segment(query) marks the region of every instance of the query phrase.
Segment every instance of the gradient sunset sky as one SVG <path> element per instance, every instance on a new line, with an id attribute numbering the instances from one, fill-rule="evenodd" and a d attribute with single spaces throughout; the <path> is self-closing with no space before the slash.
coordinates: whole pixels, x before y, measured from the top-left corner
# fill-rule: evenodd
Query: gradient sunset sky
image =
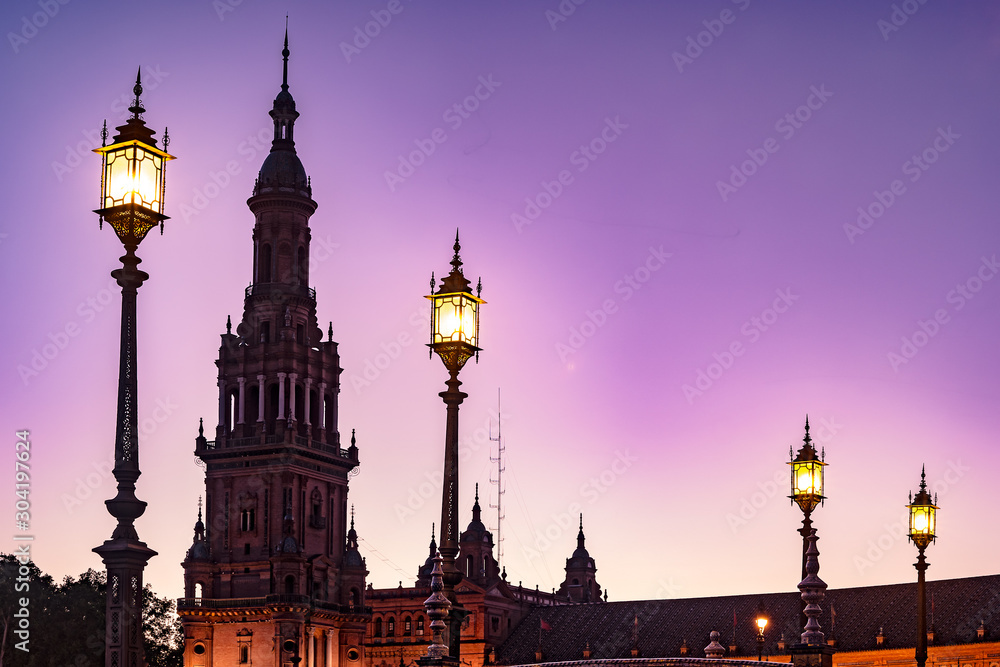
<path id="1" fill-rule="evenodd" d="M 142 66 L 147 124 L 171 135 L 164 236 L 152 232 L 138 251 L 151 278 L 139 291 L 140 498 L 150 503 L 136 529 L 157 555 L 145 572 L 157 593 L 178 597 L 204 474 L 192 455 L 200 416 L 213 434 L 217 405 L 215 358 L 228 315 L 238 323 L 251 273 L 253 217 L 245 203 L 270 143 L 270 105 L 281 84 L 281 34 L 289 14 L 289 84 L 299 112 L 295 142 L 320 207 L 312 219 L 312 275 L 323 329 L 331 320 L 343 363 L 340 433 L 356 431 L 362 466 L 349 485 L 372 582 L 377 588 L 412 583 L 439 514 L 446 371 L 426 349 L 429 274 L 447 272 L 456 227 L 461 229 L 466 274 L 483 282 L 480 361 L 462 371 L 462 528 L 480 482 L 486 523 L 496 524 L 490 458 L 499 388 L 507 456 L 503 558 L 510 580 L 549 589 L 560 585 L 581 510 L 599 581 L 615 600 L 795 590 L 799 575 L 801 513 L 788 502 L 788 453 L 801 444 L 805 414 L 826 454 L 828 502 L 815 512 L 823 579 L 833 588 L 913 581 L 915 548 L 904 540 L 904 506 L 923 465 L 940 502 L 939 541 L 928 551 L 930 579 L 995 574 L 1000 373 L 1000 226 L 998 220 L 1000 5 L 989 2 L 792 1 L 588 2 L 283 2 L 208 0 L 151 3 L 17 0 L 3 3 L 4 214 L 0 227 L 0 276 L 4 289 L 3 418 L 11 469 L 15 429 L 31 429 L 32 529 L 37 564 L 57 577 L 103 566 L 91 549 L 108 538 L 117 378 L 120 295 L 109 275 L 122 251 L 111 229 L 97 230 L 100 126 L 124 119 L 137 66 Z M 15 534 L 13 480 L 8 475 L 7 531 Z"/>

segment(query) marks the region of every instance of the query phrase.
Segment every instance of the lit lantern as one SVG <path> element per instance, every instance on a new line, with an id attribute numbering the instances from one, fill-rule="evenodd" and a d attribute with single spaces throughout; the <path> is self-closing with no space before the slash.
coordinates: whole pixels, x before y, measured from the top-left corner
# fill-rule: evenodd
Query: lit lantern
<path id="1" fill-rule="evenodd" d="M 479 306 L 486 302 L 480 298 L 481 282 L 477 286 L 476 294 L 472 293 L 471 282 L 463 275 L 461 258 L 459 257 L 460 245 L 456 234 L 451 273 L 443 279 L 437 292 L 433 292 L 435 285 L 433 275 L 431 281 L 432 294 L 426 296 L 431 302 L 431 338 L 429 346 L 432 351 L 438 353 L 448 369 L 457 372 L 471 356 L 479 354 Z"/>
<path id="2" fill-rule="evenodd" d="M 938 508 L 932 501 L 931 497 L 926 488 L 925 473 L 922 469 L 920 487 L 915 497 L 911 493 L 910 502 L 907 506 L 909 513 L 909 537 L 920 550 L 925 548 L 936 539 L 936 512 Z"/>
<path id="3" fill-rule="evenodd" d="M 791 499 L 798 504 L 804 513 L 808 514 L 824 500 L 824 468 L 826 464 L 817 453 L 812 444 L 807 420 L 803 446 L 789 463 L 791 467 Z"/>
<path id="4" fill-rule="evenodd" d="M 763 636 L 765 630 L 768 623 L 768 619 L 762 615 L 758 615 L 755 621 L 758 629 L 759 636 Z"/>
<path id="5" fill-rule="evenodd" d="M 165 187 L 165 162 L 175 157 L 156 147 L 152 130 L 147 127 L 139 115 L 144 112 L 139 97 L 143 89 L 138 78 L 134 90 L 136 98 L 129 110 L 134 114 L 120 127 L 111 145 L 103 145 L 93 151 L 101 154 L 103 159 L 100 208 L 95 211 L 102 221 L 107 220 L 126 247 L 138 245 L 152 227 L 162 223 L 168 216 L 163 215 Z M 170 141 L 165 131 L 163 140 L 165 149 Z M 101 136 L 107 137 L 106 127 Z"/>

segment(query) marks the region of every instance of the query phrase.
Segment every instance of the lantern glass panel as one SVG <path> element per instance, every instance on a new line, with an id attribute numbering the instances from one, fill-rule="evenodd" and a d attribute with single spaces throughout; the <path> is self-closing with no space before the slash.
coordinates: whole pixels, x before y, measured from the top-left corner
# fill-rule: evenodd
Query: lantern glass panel
<path id="1" fill-rule="evenodd" d="M 822 496 L 823 490 L 822 463 L 817 461 L 799 461 L 793 463 L 793 485 L 792 494 L 795 496 Z"/>
<path id="2" fill-rule="evenodd" d="M 764 631 L 768 623 L 768 619 L 762 617 L 756 618 L 756 623 L 760 632 Z"/>
<path id="3" fill-rule="evenodd" d="M 134 204 L 158 213 L 162 212 L 162 179 L 163 157 L 155 153 L 144 150 L 141 146 L 126 145 L 106 153 L 104 208 Z"/>
<path id="4" fill-rule="evenodd" d="M 936 513 L 935 508 L 931 505 L 911 505 L 910 510 L 910 535 L 914 538 L 933 538 L 935 534 Z"/>
<path id="5" fill-rule="evenodd" d="M 469 294 L 434 295 L 434 343 L 462 342 L 473 346 L 477 345 L 478 334 L 477 327 L 477 311 L 478 303 Z"/>

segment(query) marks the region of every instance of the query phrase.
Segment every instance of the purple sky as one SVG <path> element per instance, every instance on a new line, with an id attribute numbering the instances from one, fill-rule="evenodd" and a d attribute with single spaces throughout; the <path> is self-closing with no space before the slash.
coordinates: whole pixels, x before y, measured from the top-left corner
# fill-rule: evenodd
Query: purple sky
<path id="1" fill-rule="evenodd" d="M 832 587 L 911 581 L 915 549 L 901 537 L 905 502 L 924 464 L 940 498 L 939 543 L 929 549 L 932 579 L 995 573 L 1000 534 L 994 530 L 1000 385 L 997 191 L 1000 7 L 990 2 L 585 2 L 564 18 L 558 1 L 477 3 L 404 1 L 363 48 L 344 49 L 391 2 L 47 2 L 20 0 L 3 4 L 6 175 L 0 270 L 5 290 L 2 422 L 12 445 L 16 428 L 30 428 L 34 548 L 38 565 L 59 577 L 102 565 L 90 549 L 109 537 L 113 523 L 102 502 L 114 494 L 114 479 L 100 474 L 113 452 L 120 295 L 108 285 L 122 247 L 109 229 L 97 229 L 99 127 L 121 120 L 137 65 L 144 67 L 146 122 L 171 134 L 166 235 L 151 234 L 138 253 L 151 277 L 139 292 L 141 463 L 138 496 L 150 504 L 137 532 L 158 553 L 146 576 L 160 594 L 178 596 L 203 476 L 192 455 L 199 416 L 214 427 L 217 351 L 227 314 L 238 320 L 250 275 L 252 215 L 245 205 L 270 135 L 269 108 L 279 88 L 283 15 L 290 14 L 290 87 L 298 106 L 297 147 L 314 187 L 312 278 L 322 322 L 332 321 L 342 356 L 341 433 L 357 429 L 362 469 L 350 486 L 373 584 L 411 583 L 439 513 L 446 371 L 424 348 L 429 274 L 446 272 L 455 228 L 461 226 L 466 274 L 483 279 L 482 358 L 464 369 L 462 523 L 467 522 L 475 481 L 491 496 L 488 430 L 501 388 L 507 457 L 503 559 L 511 580 L 553 588 L 575 543 L 575 507 L 583 508 L 589 548 L 612 600 L 791 590 L 798 581 L 800 512 L 786 500 L 788 445 L 799 446 L 806 412 L 827 454 L 828 503 L 816 512 L 823 577 Z M 410 176 L 386 178 L 434 135 L 445 138 Z"/>

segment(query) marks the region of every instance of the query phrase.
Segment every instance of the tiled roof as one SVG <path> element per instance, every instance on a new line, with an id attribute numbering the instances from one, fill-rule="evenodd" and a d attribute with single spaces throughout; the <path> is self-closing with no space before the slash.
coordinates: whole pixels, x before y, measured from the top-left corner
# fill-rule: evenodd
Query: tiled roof
<path id="1" fill-rule="evenodd" d="M 690 657 L 702 657 L 712 629 L 721 632 L 720 643 L 727 647 L 726 658 L 757 657 L 755 617 L 758 606 L 762 605 L 770 622 L 766 632 L 765 653 L 780 654 L 777 644 L 782 633 L 787 644 L 797 643 L 801 628 L 799 614 L 801 599 L 798 592 L 772 594 L 583 604 L 532 609 L 497 651 L 497 663 L 510 665 L 534 663 L 542 619 L 552 628 L 541 632 L 544 661 L 581 660 L 588 642 L 592 659 L 630 658 L 636 624 L 640 657 L 679 657 L 682 641 L 686 640 Z M 914 647 L 917 588 L 915 583 L 828 590 L 819 619 L 827 639 L 835 637 L 837 651 L 857 651 Z M 981 618 L 986 620 L 986 640 L 1000 638 L 1000 575 L 927 582 L 928 628 L 933 607 L 935 639 L 932 645 L 975 643 Z M 729 654 L 736 614 L 736 654 Z M 880 646 L 875 639 L 881 629 L 884 639 Z"/>

